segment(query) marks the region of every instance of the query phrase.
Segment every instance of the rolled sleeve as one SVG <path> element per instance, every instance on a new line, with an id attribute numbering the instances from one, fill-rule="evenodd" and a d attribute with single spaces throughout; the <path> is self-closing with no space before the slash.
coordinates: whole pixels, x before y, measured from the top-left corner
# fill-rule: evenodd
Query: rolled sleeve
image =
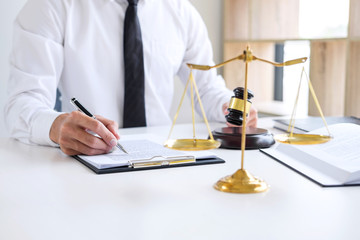
<path id="1" fill-rule="evenodd" d="M 62 114 L 53 110 L 56 100 L 56 90 L 62 73 L 64 57 L 62 34 L 63 29 L 60 12 L 53 9 L 60 4 L 53 0 L 49 1 L 42 0 L 38 1 L 30 0 L 24 7 L 15 21 L 14 26 L 14 37 L 11 55 L 10 56 L 10 75 L 8 85 L 8 96 L 4 111 L 5 121 L 11 137 L 15 138 L 25 143 L 53 146 L 58 146 L 50 140 L 49 133 L 52 124 L 56 117 Z M 34 15 L 35 9 L 38 14 Z"/>

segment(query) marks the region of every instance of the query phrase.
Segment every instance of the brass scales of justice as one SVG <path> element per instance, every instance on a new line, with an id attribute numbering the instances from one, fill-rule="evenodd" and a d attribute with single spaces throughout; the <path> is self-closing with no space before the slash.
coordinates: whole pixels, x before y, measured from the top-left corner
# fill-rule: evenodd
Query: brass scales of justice
<path id="1" fill-rule="evenodd" d="M 278 63 L 259 58 L 253 55 L 248 45 L 245 51 L 240 55 L 224 62 L 213 66 L 192 64 L 187 64 L 191 71 L 183 93 L 169 133 L 167 141 L 164 144 L 164 146 L 172 149 L 189 151 L 206 150 L 217 148 L 222 144 L 219 141 L 215 140 L 209 126 L 194 78 L 192 72 L 193 69 L 206 71 L 215 68 L 221 67 L 233 61 L 242 60 L 245 62 L 245 75 L 243 99 L 232 98 L 229 107 L 241 108 L 243 115 L 241 138 L 241 168 L 237 170 L 234 174 L 224 177 L 215 184 L 214 188 L 222 192 L 241 193 L 258 193 L 266 191 L 269 188 L 265 181 L 255 177 L 244 168 L 244 161 L 246 137 L 246 121 L 250 106 L 247 102 L 248 96 L 248 64 L 252 61 L 258 60 L 272 65 L 276 67 L 283 67 L 303 63 L 308 59 L 306 57 L 287 61 L 282 63 Z M 328 131 L 329 135 L 303 134 L 299 134 L 293 133 L 295 123 L 296 109 L 299 97 L 299 93 L 301 85 L 302 76 L 305 71 L 303 67 L 300 79 L 299 86 L 290 122 L 287 133 L 275 136 L 275 140 L 282 143 L 291 144 L 298 144 L 302 145 L 323 143 L 328 141 L 332 138 L 313 88 L 308 77 L 305 72 L 308 82 L 309 88 L 318 110 Z M 170 139 L 172 132 L 180 111 L 185 95 L 190 84 L 190 88 L 192 112 L 193 139 Z M 197 139 L 196 134 L 195 127 L 194 90 L 209 134 L 209 139 Z"/>

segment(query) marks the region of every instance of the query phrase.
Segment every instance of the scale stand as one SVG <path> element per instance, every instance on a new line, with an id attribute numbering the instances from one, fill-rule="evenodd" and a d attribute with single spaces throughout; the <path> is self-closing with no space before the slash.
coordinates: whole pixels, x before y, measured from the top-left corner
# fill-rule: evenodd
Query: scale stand
<path id="1" fill-rule="evenodd" d="M 240 55 L 236 57 L 219 64 L 212 66 L 205 65 L 187 64 L 191 70 L 188 82 L 187 83 L 177 112 L 174 119 L 169 135 L 168 139 L 165 143 L 165 146 L 175 149 L 184 150 L 202 150 L 216 148 L 220 146 L 220 142 L 214 138 L 213 133 L 218 133 L 217 131 L 211 132 L 199 95 L 192 73 L 192 69 L 201 70 L 207 70 L 224 66 L 228 63 L 237 60 L 243 60 L 245 63 L 245 74 L 244 95 L 243 99 L 248 99 L 248 68 L 249 62 L 256 60 L 271 64 L 277 67 L 283 67 L 301 63 L 304 63 L 307 59 L 306 57 L 292 60 L 282 63 L 278 63 L 259 58 L 253 55 L 248 45 L 247 49 Z M 214 188 L 223 192 L 240 193 L 258 193 L 266 191 L 270 187 L 262 180 L 255 177 L 246 170 L 244 168 L 244 159 L 246 144 L 247 131 L 249 131 L 249 136 L 251 139 L 251 133 L 252 129 L 246 127 L 247 114 L 243 114 L 243 118 L 242 127 L 237 128 L 236 130 L 230 128 L 230 131 L 234 131 L 238 130 L 238 136 L 242 138 L 240 143 L 241 153 L 241 168 L 234 173 L 219 180 L 214 186 Z M 189 84 L 191 82 L 191 100 L 193 115 L 193 139 L 184 139 L 170 140 L 171 133 L 175 124 L 185 94 Z M 210 139 L 196 139 L 195 134 L 194 105 L 193 94 L 193 88 L 195 89 L 196 93 L 208 131 Z M 285 142 L 288 143 L 293 144 L 293 139 L 301 140 L 297 144 L 308 144 L 310 143 L 305 141 L 303 136 L 293 134 L 291 129 L 290 133 L 285 136 Z M 236 106 L 241 106 L 243 113 L 248 113 L 250 106 L 246 103 L 242 103 L 239 99 L 232 103 Z M 331 136 L 312 135 L 307 140 L 319 137 L 321 141 L 316 140 L 314 143 L 319 143 L 330 140 Z M 309 87 L 320 112 L 322 116 L 321 108 L 317 101 L 315 94 L 309 80 Z M 257 130 L 256 134 L 267 134 L 266 130 Z M 295 105 L 292 119 L 295 115 L 296 109 Z M 223 129 L 220 133 L 226 133 L 227 129 Z"/>
<path id="2" fill-rule="evenodd" d="M 262 192 L 267 191 L 268 185 L 262 180 L 251 175 L 248 171 L 244 169 L 244 156 L 246 145 L 246 132 L 247 128 L 246 126 L 247 114 L 243 114 L 243 121 L 241 129 L 241 168 L 231 175 L 225 177 L 219 180 L 214 186 L 214 188 L 220 191 L 226 192 L 237 193 L 258 193 Z M 234 58 L 217 65 L 213 66 L 198 65 L 192 64 L 188 64 L 191 68 L 201 70 L 208 70 L 212 68 L 220 67 L 230 62 L 237 60 L 243 60 L 245 63 L 245 74 L 244 95 L 244 99 L 248 99 L 248 65 L 250 61 L 257 60 L 272 64 L 273 66 L 281 67 L 305 62 L 308 58 L 302 58 L 289 61 L 282 63 L 276 63 L 266 60 L 258 58 L 252 55 L 252 52 L 248 46 L 246 50 L 240 55 Z M 242 113 L 247 113 L 250 107 L 246 104 L 242 104 L 243 109 Z"/>

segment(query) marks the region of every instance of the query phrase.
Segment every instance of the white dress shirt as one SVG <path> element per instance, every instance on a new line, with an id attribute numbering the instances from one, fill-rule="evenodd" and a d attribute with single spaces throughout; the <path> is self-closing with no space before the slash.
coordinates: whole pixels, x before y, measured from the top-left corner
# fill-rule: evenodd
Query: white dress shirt
<path id="1" fill-rule="evenodd" d="M 10 58 L 10 77 L 8 87 L 8 101 L 5 108 L 5 117 L 11 136 L 24 142 L 45 145 L 54 145 L 49 136 L 49 130 L 54 120 L 60 113 L 53 110 L 56 99 L 56 91 L 58 87 L 62 94 L 62 112 L 72 112 L 74 108 L 69 101 L 72 97 L 76 98 L 93 113 L 117 121 L 121 128 L 123 120 L 124 76 L 123 45 L 123 29 L 125 11 L 128 5 L 127 0 L 29 0 L 19 14 L 14 25 L 14 39 L 12 52 Z M 212 65 L 212 49 L 205 26 L 199 14 L 187 0 L 140 0 L 138 4 L 138 15 L 141 27 L 144 53 L 145 77 L 145 102 L 147 126 L 171 124 L 173 116 L 169 116 L 174 89 L 174 76 L 178 75 L 185 85 L 189 75 L 189 69 L 185 63 L 205 64 Z M 208 119 L 214 121 L 224 121 L 221 105 L 230 100 L 232 92 L 225 87 L 224 80 L 216 74 L 216 70 L 193 72 Z M 199 106 L 195 98 L 197 111 Z"/>

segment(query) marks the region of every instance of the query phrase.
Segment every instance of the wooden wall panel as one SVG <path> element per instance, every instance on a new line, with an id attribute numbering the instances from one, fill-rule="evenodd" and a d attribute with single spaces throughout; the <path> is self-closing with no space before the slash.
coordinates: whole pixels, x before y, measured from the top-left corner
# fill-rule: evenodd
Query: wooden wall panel
<path id="1" fill-rule="evenodd" d="M 254 92 L 254 103 L 258 102 L 273 101 L 274 75 L 274 68 L 272 65 L 257 61 L 249 62 L 248 84 L 248 88 Z M 229 89 L 233 89 L 240 86 L 244 86 L 245 74 L 245 63 L 242 61 L 228 63 L 224 68 L 224 78 Z M 252 43 L 250 46 L 255 56 L 273 61 L 274 57 L 275 51 L 274 43 L 266 42 L 262 42 L 260 43 Z M 241 54 L 246 49 L 247 43 L 238 43 L 231 42 L 225 43 L 224 54 L 224 60 L 228 60 Z"/>
<path id="2" fill-rule="evenodd" d="M 298 38 L 299 34 L 299 0 L 252 0 L 250 8 L 251 9 L 250 36 L 251 39 L 293 39 Z"/>
<path id="3" fill-rule="evenodd" d="M 350 46 L 349 57 L 349 61 L 348 74 L 346 83 L 345 102 L 345 115 L 349 116 L 353 116 L 360 117 L 360 42 L 351 42 L 349 48 Z"/>
<path id="4" fill-rule="evenodd" d="M 359 38 L 360 36 L 360 0 L 350 0 L 350 13 L 349 26 L 350 24 L 349 31 L 349 36 L 351 37 L 355 37 Z"/>
<path id="5" fill-rule="evenodd" d="M 311 39 L 310 77 L 325 115 L 330 116 L 351 115 L 360 116 L 360 110 L 360 56 L 360 0 L 350 0 L 349 36 L 342 39 Z M 249 42 L 256 56 L 270 60 L 274 60 L 274 43 L 289 39 L 294 40 L 299 39 L 299 0 L 224 0 L 224 32 L 225 36 L 224 51 L 224 61 L 242 53 Z M 249 64 L 249 88 L 255 92 L 255 102 L 271 102 L 273 98 L 274 67 L 256 61 Z M 224 67 L 224 77 L 229 89 L 244 85 L 244 62 L 230 64 Z M 309 99 L 309 115 L 319 116 L 318 111 L 310 94 Z"/>
<path id="6" fill-rule="evenodd" d="M 263 39 L 294 39 L 298 37 L 299 33 L 299 10 L 298 12 L 299 4 L 299 0 L 224 0 L 224 30 L 225 40 L 240 40 Z"/>
<path id="7" fill-rule="evenodd" d="M 249 27 L 249 0 L 224 0 L 224 32 L 225 40 L 245 39 L 249 38 L 249 33 L 248 35 Z"/>
<path id="8" fill-rule="evenodd" d="M 345 40 L 336 40 L 332 41 L 315 41 L 311 43 L 310 79 L 312 83 L 323 112 L 327 116 L 341 116 L 344 114 L 345 100 L 346 56 L 346 48 L 347 44 Z M 309 115 L 314 116 L 320 116 L 310 93 L 309 95 Z"/>

